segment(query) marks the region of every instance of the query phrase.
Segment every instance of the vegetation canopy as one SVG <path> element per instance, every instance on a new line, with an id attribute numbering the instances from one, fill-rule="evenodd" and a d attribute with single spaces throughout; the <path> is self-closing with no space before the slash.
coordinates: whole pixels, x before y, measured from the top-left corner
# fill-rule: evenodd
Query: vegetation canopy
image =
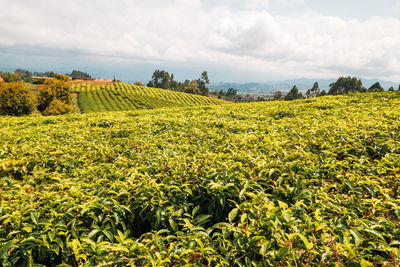
<path id="1" fill-rule="evenodd" d="M 35 108 L 35 100 L 30 90 L 25 87 L 24 84 L 11 82 L 7 83 L 3 82 L 0 82 L 0 115 L 12 115 L 17 116 L 31 114 Z"/>
<path id="2" fill-rule="evenodd" d="M 28 266 L 33 265 L 60 266 L 269 266 L 395 266 L 399 264 L 400 225 L 400 96 L 398 92 L 386 92 L 323 97 L 287 102 L 281 101 L 232 105 L 166 108 L 103 113 L 73 114 L 55 117 L 0 117 L 0 266 Z"/>

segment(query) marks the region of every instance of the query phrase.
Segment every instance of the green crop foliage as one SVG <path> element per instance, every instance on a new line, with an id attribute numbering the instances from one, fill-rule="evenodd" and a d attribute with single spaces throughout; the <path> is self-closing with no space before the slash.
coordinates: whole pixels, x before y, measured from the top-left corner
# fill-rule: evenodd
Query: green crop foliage
<path id="1" fill-rule="evenodd" d="M 116 83 L 112 86 L 109 85 L 99 86 L 84 84 L 73 85 L 73 91 L 78 93 L 78 103 L 82 113 L 94 112 L 113 111 L 135 110 L 140 109 L 151 109 L 165 107 L 179 107 L 186 106 L 226 104 L 226 102 L 215 98 L 201 96 L 156 88 L 152 88 L 130 84 L 122 83 Z"/>
<path id="2" fill-rule="evenodd" d="M 38 264 L 49 266 L 182 266 L 346 266 L 397 266 L 400 258 L 400 95 L 397 91 L 343 96 L 332 96 L 288 102 L 270 102 L 229 105 L 169 108 L 56 116 L 0 117 L 0 266 L 27 266 Z M 111 95 L 104 92 L 87 95 L 87 105 L 98 103 L 97 99 L 105 100 Z"/>

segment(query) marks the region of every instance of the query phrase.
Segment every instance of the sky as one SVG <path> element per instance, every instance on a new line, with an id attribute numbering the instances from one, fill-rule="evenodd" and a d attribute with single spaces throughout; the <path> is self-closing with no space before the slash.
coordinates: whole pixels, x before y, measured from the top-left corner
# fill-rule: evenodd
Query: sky
<path id="1" fill-rule="evenodd" d="M 75 69 L 87 72 L 93 76 L 134 81 L 149 81 L 154 69 L 163 69 L 174 73 L 177 80 L 198 78 L 203 70 L 208 71 L 211 82 L 262 82 L 301 78 L 333 78 L 350 75 L 365 78 L 375 78 L 392 81 L 400 81 L 400 0 L 331 0 L 139 0 L 71 0 L 67 1 L 41 0 L 0 0 L 0 70 L 9 71 L 20 68 L 36 71 L 70 72 Z"/>

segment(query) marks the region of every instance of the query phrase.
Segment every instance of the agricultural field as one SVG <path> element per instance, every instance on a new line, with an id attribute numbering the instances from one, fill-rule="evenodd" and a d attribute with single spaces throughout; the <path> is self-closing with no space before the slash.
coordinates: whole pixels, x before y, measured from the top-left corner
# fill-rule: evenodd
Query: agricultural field
<path id="1" fill-rule="evenodd" d="M 72 91 L 78 93 L 78 103 L 82 113 L 92 112 L 117 111 L 143 109 L 150 109 L 164 107 L 185 106 L 208 105 L 213 105 L 226 103 L 227 102 L 215 98 L 207 97 L 168 90 L 156 88 L 152 88 L 123 83 L 116 83 L 112 85 L 72 84 Z"/>
<path id="2" fill-rule="evenodd" d="M 286 102 L 282 101 L 212 106 L 193 106 L 56 116 L 0 117 L 0 266 L 156 266 L 335 266 L 398 266 L 400 258 L 400 99 L 399 92 L 341 95 Z M 107 88 L 102 96 L 90 88 L 81 89 L 81 94 L 105 99 L 119 89 L 121 96 L 128 93 L 122 84 L 114 89 Z M 131 88 L 132 93 L 146 88 Z M 92 111 L 89 100 L 86 112 Z"/>

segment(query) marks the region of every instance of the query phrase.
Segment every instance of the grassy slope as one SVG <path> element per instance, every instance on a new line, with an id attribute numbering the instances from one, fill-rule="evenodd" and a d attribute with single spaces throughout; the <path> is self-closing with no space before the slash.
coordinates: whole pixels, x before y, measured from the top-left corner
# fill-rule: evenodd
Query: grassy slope
<path id="1" fill-rule="evenodd" d="M 145 87 L 122 83 L 117 83 L 114 85 L 104 85 L 76 84 L 72 85 L 73 90 L 79 94 L 78 101 L 80 108 L 83 113 L 91 112 L 114 111 L 158 108 L 162 107 L 185 106 L 208 105 L 213 105 L 226 103 L 226 102 L 218 99 L 183 93 L 179 92 L 155 88 Z"/>
<path id="2" fill-rule="evenodd" d="M 207 107 L 199 107 L 44 117 L 0 118 L 0 258 L 6 267 L 30 260 L 49 265 L 65 262 L 71 264 L 87 262 L 91 264 L 112 263 L 145 265 L 212 264 L 226 265 L 260 263 L 268 265 L 350 263 L 394 264 L 399 261 L 400 185 L 400 98 L 398 93 L 383 93 L 319 98 L 305 101 L 258 103 Z"/>

